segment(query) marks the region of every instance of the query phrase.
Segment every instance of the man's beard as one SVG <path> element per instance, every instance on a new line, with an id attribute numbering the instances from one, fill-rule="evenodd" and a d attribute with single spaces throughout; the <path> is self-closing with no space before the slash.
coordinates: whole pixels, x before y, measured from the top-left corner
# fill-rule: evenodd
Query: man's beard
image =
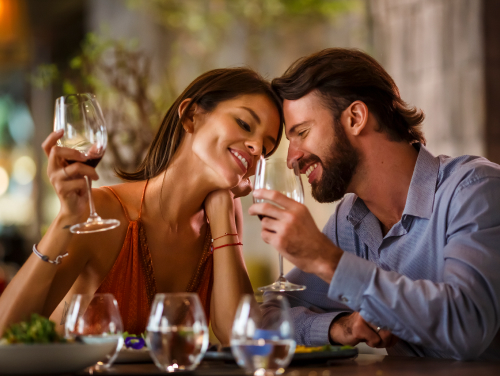
<path id="1" fill-rule="evenodd" d="M 327 203 L 334 202 L 341 199 L 345 194 L 350 183 L 356 171 L 360 158 L 359 153 L 352 145 L 349 141 L 340 121 L 334 119 L 335 139 L 330 155 L 325 158 L 323 162 L 315 154 L 307 159 L 306 164 L 312 159 L 322 164 L 323 171 L 319 181 L 312 181 L 312 195 L 315 200 L 321 203 Z"/>

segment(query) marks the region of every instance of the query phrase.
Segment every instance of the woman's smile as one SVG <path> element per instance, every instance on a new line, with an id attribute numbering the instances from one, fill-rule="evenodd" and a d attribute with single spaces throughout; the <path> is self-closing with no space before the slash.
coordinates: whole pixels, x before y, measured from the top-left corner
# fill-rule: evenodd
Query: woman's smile
<path id="1" fill-rule="evenodd" d="M 240 150 L 239 151 L 232 149 L 229 148 L 229 150 L 238 165 L 242 170 L 245 174 L 252 165 L 252 159 L 249 154 Z"/>

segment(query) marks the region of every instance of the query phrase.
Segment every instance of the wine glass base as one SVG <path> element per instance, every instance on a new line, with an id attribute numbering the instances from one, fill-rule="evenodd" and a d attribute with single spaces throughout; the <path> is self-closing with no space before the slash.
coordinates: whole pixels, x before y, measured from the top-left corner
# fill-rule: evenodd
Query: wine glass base
<path id="1" fill-rule="evenodd" d="M 298 285 L 290 282 L 286 280 L 279 280 L 267 286 L 259 287 L 257 290 L 261 292 L 275 292 L 296 291 L 302 291 L 306 289 L 306 286 L 302 285 Z"/>
<path id="2" fill-rule="evenodd" d="M 70 229 L 70 233 L 81 234 L 92 233 L 105 231 L 113 229 L 120 225 L 120 221 L 113 219 L 98 219 L 89 221 L 71 226 Z"/>

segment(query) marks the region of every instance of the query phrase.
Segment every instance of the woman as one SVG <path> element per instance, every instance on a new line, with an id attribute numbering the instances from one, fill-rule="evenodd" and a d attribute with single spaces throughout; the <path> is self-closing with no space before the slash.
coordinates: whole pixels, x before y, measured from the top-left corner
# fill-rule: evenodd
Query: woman
<path id="1" fill-rule="evenodd" d="M 170 108 L 138 171 L 134 173 L 117 172 L 127 183 L 93 189 L 93 195 L 97 209 L 102 218 L 118 218 L 122 224 L 115 230 L 85 235 L 72 235 L 68 229 L 70 225 L 84 221 L 89 215 L 84 176 L 99 179 L 94 169 L 82 163 L 67 164 L 66 160 L 84 161 L 85 157 L 76 150 L 54 146 L 63 133 L 52 132 L 42 146 L 49 158 L 48 174 L 61 202 L 60 212 L 36 248 L 51 261 L 68 251 L 68 256 L 58 265 L 50 264 L 33 253 L 0 298 L 0 333 L 11 323 L 25 319 L 32 311 L 48 316 L 58 324 L 64 322 L 64 310 L 74 293 L 111 292 L 117 298 L 126 332 L 138 334 L 145 330 L 152 299 L 156 292 L 198 292 L 215 334 L 222 343 L 229 343 L 232 320 L 241 295 L 252 291 L 241 252 L 241 202 L 234 197 L 250 191 L 248 177 L 253 173 L 258 157 L 272 153 L 278 145 L 282 131 L 281 103 L 265 80 L 248 68 L 214 70 L 204 74 L 191 83 Z"/>

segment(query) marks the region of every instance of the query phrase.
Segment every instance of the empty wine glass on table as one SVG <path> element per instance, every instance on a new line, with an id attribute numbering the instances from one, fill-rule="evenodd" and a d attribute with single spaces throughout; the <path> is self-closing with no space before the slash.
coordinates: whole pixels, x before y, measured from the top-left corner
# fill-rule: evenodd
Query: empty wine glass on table
<path id="1" fill-rule="evenodd" d="M 84 94 L 73 94 L 61 97 L 56 100 L 54 122 L 54 131 L 65 130 L 62 138 L 58 140 L 58 146 L 70 148 L 77 150 L 84 154 L 88 159 L 84 163 L 95 168 L 102 158 L 104 154 L 107 144 L 107 134 L 104 117 L 94 94 Z M 109 230 L 119 226 L 120 222 L 115 219 L 103 219 L 96 213 L 91 193 L 91 180 L 85 175 L 87 185 L 90 209 L 90 215 L 86 222 L 73 225 L 69 228 L 72 233 L 90 233 Z M 76 161 L 67 160 L 68 165 Z"/>
<path id="2" fill-rule="evenodd" d="M 117 302 L 112 294 L 77 294 L 72 297 L 65 320 L 65 332 L 66 338 L 72 339 L 83 343 L 101 347 L 103 356 L 89 371 L 101 371 L 110 367 L 116 358 L 123 344 L 123 325 Z"/>
<path id="3" fill-rule="evenodd" d="M 282 374 L 290 362 L 294 352 L 296 344 L 293 331 L 293 323 L 290 311 L 290 307 L 286 297 L 280 294 L 274 294 L 266 296 L 266 307 L 272 306 L 274 310 L 267 310 L 262 313 L 259 306 L 251 295 L 242 296 L 233 324 L 231 338 L 231 346 L 232 352 L 238 364 L 256 376 L 273 375 Z"/>
<path id="4" fill-rule="evenodd" d="M 166 294 L 156 294 L 152 307 L 147 327 L 147 334 L 146 341 L 152 357 L 156 365 L 160 370 L 170 372 L 189 371 L 195 369 L 201 361 L 208 347 L 209 336 L 205 314 L 197 293 L 168 293 Z"/>
<path id="5" fill-rule="evenodd" d="M 257 165 L 254 185 L 254 189 L 262 189 L 275 190 L 300 203 L 304 203 L 304 192 L 300 172 L 296 161 L 292 163 L 292 169 L 288 169 L 286 159 L 272 158 L 274 159 L 264 159 L 262 156 Z M 290 282 L 284 277 L 283 268 L 283 258 L 280 253 L 279 258 L 279 277 L 275 282 L 270 285 L 258 288 L 260 292 L 271 291 L 301 291 L 306 289 L 306 286 L 294 284 Z M 266 202 L 267 200 L 253 198 L 255 203 Z M 273 204 L 279 207 L 280 206 L 270 200 L 269 203 Z M 262 220 L 261 216 L 258 217 Z"/>

